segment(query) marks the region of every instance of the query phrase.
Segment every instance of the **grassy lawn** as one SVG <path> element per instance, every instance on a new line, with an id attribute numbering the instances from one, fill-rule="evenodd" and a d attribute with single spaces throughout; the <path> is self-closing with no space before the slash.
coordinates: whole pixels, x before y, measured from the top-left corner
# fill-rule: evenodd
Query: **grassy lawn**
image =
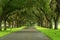
<path id="1" fill-rule="evenodd" d="M 58 30 L 49 29 L 36 26 L 36 28 L 39 32 L 40 31 L 45 34 L 49 37 L 52 39 L 50 40 L 60 40 L 60 29 Z"/>
<path id="2" fill-rule="evenodd" d="M 23 26 L 19 28 L 14 28 L 10 29 L 12 28 L 5 30 L 7 31 L 0 31 L 0 37 L 2 37 L 11 33 L 17 31 L 21 30 L 26 27 Z"/>

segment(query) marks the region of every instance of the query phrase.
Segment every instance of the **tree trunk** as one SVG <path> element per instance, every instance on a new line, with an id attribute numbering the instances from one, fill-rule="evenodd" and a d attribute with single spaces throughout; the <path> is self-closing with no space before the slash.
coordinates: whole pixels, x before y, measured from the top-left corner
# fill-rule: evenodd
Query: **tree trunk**
<path id="1" fill-rule="evenodd" d="M 17 29 L 18 27 L 18 19 L 17 21 Z"/>
<path id="2" fill-rule="evenodd" d="M 11 23 L 9 21 L 8 24 L 9 28 L 11 28 Z"/>
<path id="3" fill-rule="evenodd" d="M 58 25 L 59 15 L 59 13 L 55 19 L 54 17 L 54 25 L 55 23 L 54 29 L 58 30 L 56 29 L 58 29 Z"/>
<path id="4" fill-rule="evenodd" d="M 39 20 L 38 22 L 38 26 L 42 26 L 39 24 L 41 24 Z"/>
<path id="5" fill-rule="evenodd" d="M 14 22 L 12 20 L 12 28 L 14 28 Z"/>
<path id="6" fill-rule="evenodd" d="M 43 27 L 43 20 L 41 20 L 40 23 L 41 27 Z"/>
<path id="7" fill-rule="evenodd" d="M 58 29 L 58 21 L 56 20 L 54 20 L 54 25 L 55 23 L 54 29 Z"/>
<path id="8" fill-rule="evenodd" d="M 47 29 L 49 24 L 47 20 L 44 20 L 44 25 Z"/>
<path id="9" fill-rule="evenodd" d="M 0 18 L 0 20 L 0 32 L 2 29 L 1 25 L 2 21 Z"/>
<path id="10" fill-rule="evenodd" d="M 6 30 L 6 20 L 4 20 L 4 30 Z"/>
<path id="11" fill-rule="evenodd" d="M 43 21 L 40 17 L 38 21 L 38 26 L 44 27 L 43 26 Z"/>
<path id="12" fill-rule="evenodd" d="M 53 26 L 52 25 L 52 20 L 50 20 L 49 23 L 49 27 L 51 30 Z"/>
<path id="13" fill-rule="evenodd" d="M 1 25 L 1 20 L 0 23 L 0 32 L 2 30 Z"/>

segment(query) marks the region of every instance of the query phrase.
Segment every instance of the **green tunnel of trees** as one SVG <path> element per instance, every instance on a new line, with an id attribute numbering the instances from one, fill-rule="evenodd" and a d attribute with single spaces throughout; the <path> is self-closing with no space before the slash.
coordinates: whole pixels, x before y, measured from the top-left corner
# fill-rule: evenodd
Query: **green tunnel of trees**
<path id="1" fill-rule="evenodd" d="M 42 27 L 51 28 L 49 29 L 53 28 L 53 21 L 55 26 L 54 25 L 54 29 L 58 29 L 58 22 L 60 15 L 60 0 L 0 0 L 0 29 L 1 31 L 3 27 L 5 31 L 6 30 L 9 26 L 9 28 L 13 27 L 11 28 L 16 27 L 20 27 L 20 26 L 29 24 L 32 25 L 38 23 L 36 24 Z M 7 24 L 8 26 L 7 28 Z M 2 26 L 3 25 L 5 26 Z"/>

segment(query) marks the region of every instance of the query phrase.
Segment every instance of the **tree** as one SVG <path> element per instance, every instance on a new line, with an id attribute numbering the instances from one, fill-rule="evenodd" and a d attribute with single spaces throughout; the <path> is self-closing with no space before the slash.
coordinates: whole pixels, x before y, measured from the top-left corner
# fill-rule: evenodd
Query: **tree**
<path id="1" fill-rule="evenodd" d="M 54 23 L 55 24 L 54 29 L 58 29 L 58 21 L 60 16 L 58 4 L 56 1 L 57 0 L 51 0 L 51 4 L 50 5 L 52 13 L 53 16 L 52 16 Z"/>

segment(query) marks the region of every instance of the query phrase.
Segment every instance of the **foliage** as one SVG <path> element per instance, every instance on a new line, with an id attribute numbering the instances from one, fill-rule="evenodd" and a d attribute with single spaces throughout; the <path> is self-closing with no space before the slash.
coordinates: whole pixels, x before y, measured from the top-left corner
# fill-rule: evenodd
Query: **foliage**
<path id="1" fill-rule="evenodd" d="M 56 5 L 58 5 L 55 0 L 52 1 L 52 0 L 0 0 L 0 14 L 1 16 L 0 16 L 0 19 L 1 19 L 0 21 L 4 21 L 5 22 L 5 26 L 4 27 L 6 28 L 6 23 L 9 20 L 10 22 L 9 23 L 12 23 L 13 26 L 13 22 L 15 24 L 14 21 L 16 22 L 16 24 L 18 24 L 18 21 L 20 25 L 20 21 L 22 24 L 23 22 L 26 23 L 28 19 L 28 21 L 36 22 L 36 23 L 41 24 L 40 26 L 43 25 L 46 27 L 46 24 L 48 25 L 48 27 L 51 27 L 52 28 L 52 17 L 56 18 L 56 17 L 58 17 L 58 11 L 57 12 L 55 12 L 57 8 Z M 0 27 L 1 27 L 1 22 L 0 22 Z M 57 21 L 56 23 L 59 22 Z M 45 25 L 43 24 L 46 23 Z M 46 23 L 46 21 L 48 22 Z M 36 19 L 38 19 L 36 20 Z M 41 22 L 39 23 L 39 22 Z M 45 22 L 43 23 L 43 22 Z M 43 2 L 43 3 L 42 2 Z M 17 11 L 16 11 L 17 10 Z M 56 15 L 57 15 L 57 16 Z"/>

